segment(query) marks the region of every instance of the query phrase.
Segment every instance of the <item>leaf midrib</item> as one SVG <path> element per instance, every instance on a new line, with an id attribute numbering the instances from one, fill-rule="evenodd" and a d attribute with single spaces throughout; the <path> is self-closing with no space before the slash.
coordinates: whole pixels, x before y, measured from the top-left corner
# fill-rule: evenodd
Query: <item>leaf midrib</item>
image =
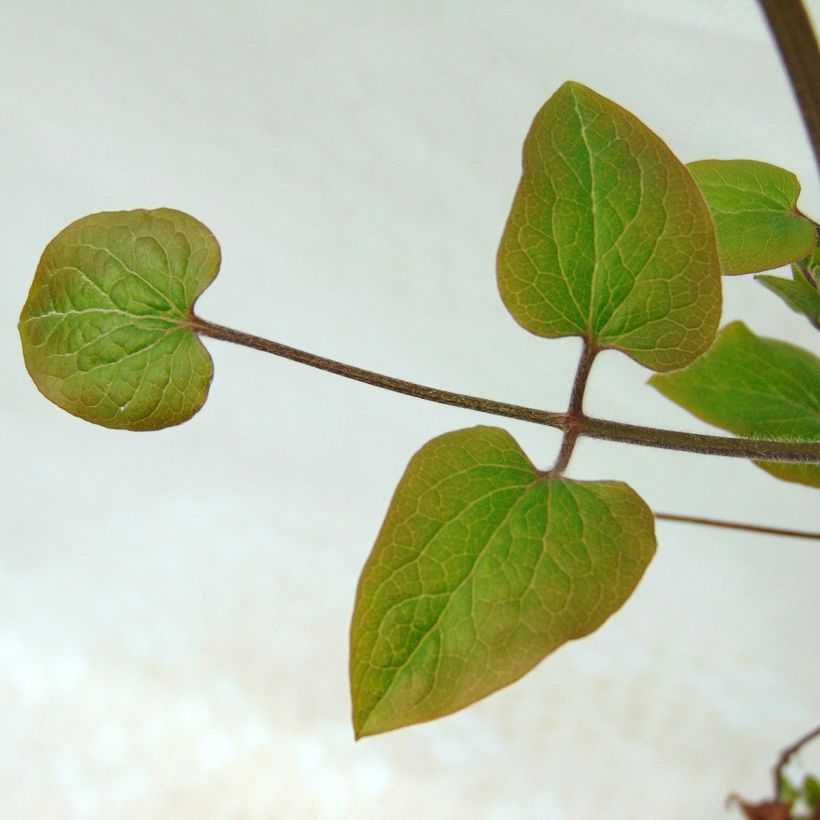
<path id="1" fill-rule="evenodd" d="M 595 193 L 596 187 L 593 155 L 586 132 L 586 124 L 580 109 L 578 98 L 573 88 L 572 95 L 574 109 L 579 122 L 581 138 L 584 143 L 590 178 L 590 188 L 589 192 L 590 204 L 589 210 L 592 235 L 593 253 L 589 303 L 587 313 L 587 337 L 591 342 L 595 337 L 592 327 L 594 306 L 596 302 L 596 292 L 599 260 L 598 247 L 597 208 Z"/>
<path id="2" fill-rule="evenodd" d="M 72 243 L 67 242 L 64 247 L 82 247 L 105 253 L 117 262 L 126 271 L 142 282 L 161 299 L 169 303 L 180 315 L 184 314 L 185 308 L 181 307 L 175 303 L 170 293 L 164 294 L 143 276 L 134 269 L 130 268 L 118 255 L 108 248 L 87 243 L 78 242 Z M 185 291 L 185 285 L 184 281 L 173 275 L 169 269 L 166 274 L 169 280 L 173 278 L 181 282 Z M 162 249 L 167 261 L 168 257 L 167 252 L 161 244 L 155 239 Z M 102 292 L 107 293 L 103 288 L 97 285 Z"/>
<path id="3" fill-rule="evenodd" d="M 361 725 L 362 732 L 373 714 L 390 693 L 401 675 L 406 669 L 421 648 L 430 638 L 445 616 L 454 598 L 461 588 L 473 577 L 478 562 L 503 526 L 509 521 L 515 509 L 527 495 L 529 491 L 539 483 L 536 479 L 520 488 L 520 493 L 511 504 L 504 516 L 475 555 L 472 565 L 469 570 L 457 585 L 450 591 L 448 599 L 435 621 L 401 664 L 396 670 L 388 686 L 371 707 L 366 714 Z M 477 503 L 493 493 L 488 493 L 471 503 Z M 498 488 L 494 491 L 515 489 L 514 488 Z"/>

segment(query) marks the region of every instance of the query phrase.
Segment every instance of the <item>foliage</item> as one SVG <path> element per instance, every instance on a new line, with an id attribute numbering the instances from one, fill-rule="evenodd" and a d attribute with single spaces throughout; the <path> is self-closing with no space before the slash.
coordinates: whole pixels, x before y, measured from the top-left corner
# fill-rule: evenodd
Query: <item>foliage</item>
<path id="1" fill-rule="evenodd" d="M 498 281 L 502 298 L 515 319 L 530 332 L 549 337 L 578 334 L 597 348 L 618 348 L 652 370 L 673 370 L 685 365 L 709 348 L 717 329 L 721 305 L 720 274 L 711 219 L 691 175 L 661 140 L 628 111 L 577 83 L 565 83 L 537 114 L 524 145 L 523 173 L 498 253 Z"/>
<path id="2" fill-rule="evenodd" d="M 820 735 L 820 725 L 785 749 L 781 754 L 774 768 L 774 793 L 771 798 L 752 803 L 735 794 L 729 795 L 728 804 L 736 803 L 748 820 L 820 820 L 820 780 L 810 773 L 805 773 L 801 783 L 797 784 L 791 776 L 787 775 L 785 770 L 801 750 Z"/>
<path id="3" fill-rule="evenodd" d="M 718 246 L 723 273 L 729 275 L 746 273 L 775 268 L 812 253 L 815 246 L 815 226 L 799 212 L 796 205 L 801 186 L 794 174 L 767 163 L 747 160 L 706 160 L 688 164 L 689 168 L 700 188 L 712 214 L 717 232 Z"/>
<path id="4" fill-rule="evenodd" d="M 656 550 L 652 513 L 632 489 L 618 482 L 579 482 L 541 476 L 508 433 L 497 428 L 477 427 L 445 434 L 425 445 L 412 459 L 396 491 L 386 519 L 360 580 L 352 626 L 351 675 L 356 735 L 373 734 L 453 712 L 522 676 L 559 645 L 592 632 L 626 601 Z"/>
<path id="5" fill-rule="evenodd" d="M 424 445 L 405 470 L 359 584 L 352 627 L 350 663 L 354 728 L 360 737 L 448 715 L 518 679 L 555 649 L 596 629 L 629 598 L 655 551 L 653 514 L 631 488 L 610 480 L 575 481 L 563 475 L 576 438 L 585 432 L 582 394 L 593 360 L 602 348 L 618 349 L 654 372 L 653 386 L 697 416 L 765 447 L 759 441 L 820 442 L 820 365 L 813 354 L 776 340 L 763 339 L 738 322 L 717 333 L 721 306 L 721 275 L 764 270 L 794 262 L 799 273 L 792 281 L 767 276 L 761 280 L 793 310 L 816 322 L 818 297 L 814 263 L 815 225 L 795 209 L 799 186 L 791 173 L 760 162 L 710 160 L 685 166 L 635 115 L 578 83 L 565 83 L 538 112 L 525 142 L 523 172 L 498 252 L 498 284 L 503 301 L 518 324 L 541 337 L 580 335 L 585 348 L 567 414 L 554 414 L 565 435 L 555 467 L 538 471 L 507 432 L 487 426 L 447 433 Z M 196 317 L 193 303 L 219 270 L 219 246 L 207 227 L 179 211 L 160 209 L 94 214 L 69 225 L 49 243 L 40 261 L 19 325 L 26 365 L 39 390 L 59 407 L 96 424 L 133 430 L 158 429 L 188 420 L 204 403 L 212 375 L 211 360 L 199 337 L 220 328 Z M 820 486 L 818 463 L 766 463 L 759 464 L 777 478 Z M 294 350 L 221 327 L 221 337 L 284 355 Z M 670 447 L 670 432 L 642 429 L 644 443 Z M 358 378 L 366 371 L 339 367 L 336 371 Z M 300 353 L 309 365 L 328 361 Z"/>
<path id="6" fill-rule="evenodd" d="M 36 385 L 46 397 L 70 413 L 106 427 L 152 431 L 184 422 L 199 410 L 206 398 L 213 371 L 211 358 L 187 320 L 195 300 L 216 276 L 221 259 L 218 243 L 206 226 L 186 214 L 170 209 L 95 214 L 70 224 L 51 241 L 43 253 L 19 323 L 26 365 Z"/>
<path id="7" fill-rule="evenodd" d="M 649 380 L 660 392 L 703 420 L 734 433 L 751 438 L 786 437 L 798 440 L 815 441 L 820 437 L 820 360 L 806 350 L 784 342 L 757 336 L 741 322 L 734 322 L 723 328 L 712 348 L 685 369 L 672 373 L 655 375 Z M 758 462 L 759 466 L 782 479 L 820 488 L 820 465 Z"/>
<path id="8" fill-rule="evenodd" d="M 762 275 L 755 277 L 759 282 L 780 297 L 787 306 L 797 313 L 805 316 L 815 328 L 820 329 L 820 260 L 820 250 L 816 249 L 813 254 L 797 264 L 792 265 L 792 280 L 770 275 Z"/>

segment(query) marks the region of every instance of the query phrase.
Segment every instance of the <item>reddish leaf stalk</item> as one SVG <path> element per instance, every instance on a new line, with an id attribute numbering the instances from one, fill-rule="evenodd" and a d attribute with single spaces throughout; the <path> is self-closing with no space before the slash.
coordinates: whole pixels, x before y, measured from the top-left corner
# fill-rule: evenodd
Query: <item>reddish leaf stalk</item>
<path id="1" fill-rule="evenodd" d="M 371 385 L 426 400 L 549 426 L 566 432 L 570 427 L 577 426 L 577 435 L 649 447 L 739 458 L 800 463 L 820 463 L 820 443 L 763 440 L 696 434 L 634 425 L 594 418 L 579 414 L 572 419 L 569 414 L 541 410 L 443 390 L 395 378 L 310 353 L 270 340 L 215 324 L 193 315 L 189 318 L 191 328 L 202 335 L 256 349 Z M 587 370 L 591 363 L 591 358 L 586 364 Z"/>
<path id="2" fill-rule="evenodd" d="M 559 453 L 554 466 L 546 475 L 560 476 L 568 466 L 578 438 L 582 434 L 584 421 L 583 408 L 583 400 L 589 375 L 595 358 L 599 350 L 585 338 L 583 342 L 583 348 L 573 384 L 569 407 L 565 417 L 564 435 Z"/>

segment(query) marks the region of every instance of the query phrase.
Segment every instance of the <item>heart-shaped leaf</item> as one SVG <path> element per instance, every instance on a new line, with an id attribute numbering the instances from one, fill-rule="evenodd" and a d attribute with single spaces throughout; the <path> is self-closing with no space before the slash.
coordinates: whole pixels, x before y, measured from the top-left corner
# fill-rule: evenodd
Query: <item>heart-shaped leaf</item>
<path id="1" fill-rule="evenodd" d="M 56 405 L 88 421 L 112 428 L 152 430 L 178 424 L 190 418 L 205 402 L 213 371 L 211 358 L 190 325 L 194 302 L 220 270 L 220 246 L 205 225 L 186 214 L 169 208 L 100 213 L 85 217 L 64 228 L 47 246 L 41 258 L 19 324 L 26 367 L 39 390 Z"/>
<path id="2" fill-rule="evenodd" d="M 515 319 L 530 332 L 547 337 L 574 335 L 586 337 L 594 346 L 620 349 L 645 366 L 660 371 L 681 368 L 708 348 L 717 330 L 721 307 L 720 271 L 711 216 L 692 176 L 664 143 L 631 113 L 580 84 L 566 82 L 538 112 L 524 144 L 523 173 L 501 242 L 498 257 L 498 283 L 503 300 Z"/>
<path id="3" fill-rule="evenodd" d="M 820 360 L 810 352 L 779 340 L 757 336 L 741 322 L 733 322 L 721 330 L 713 347 L 703 356 L 685 369 L 674 373 L 653 376 L 649 382 L 664 395 L 704 421 L 743 437 L 815 442 L 820 442 Z M 820 464 L 753 462 L 773 475 L 784 480 L 820 487 Z"/>
<path id="4" fill-rule="evenodd" d="M 510 435 L 498 428 L 480 427 L 445 434 L 427 443 L 412 459 L 396 490 L 382 528 L 359 582 L 351 633 L 351 678 L 354 728 L 359 738 L 447 715 L 515 681 L 562 644 L 594 631 L 629 598 L 655 551 L 654 518 L 642 500 L 625 484 L 614 482 L 580 482 L 540 476 Z"/>
<path id="5" fill-rule="evenodd" d="M 812 223 L 797 211 L 796 204 L 801 186 L 793 173 L 768 163 L 749 160 L 704 160 L 691 163 L 688 167 L 697 182 L 710 209 L 715 225 L 719 255 L 724 274 L 740 274 L 773 269 L 797 260 L 812 252 L 815 241 L 815 229 Z"/>

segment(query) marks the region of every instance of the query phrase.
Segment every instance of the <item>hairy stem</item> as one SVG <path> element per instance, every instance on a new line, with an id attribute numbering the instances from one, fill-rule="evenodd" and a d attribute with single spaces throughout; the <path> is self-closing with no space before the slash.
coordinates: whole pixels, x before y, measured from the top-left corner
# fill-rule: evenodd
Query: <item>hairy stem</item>
<path id="1" fill-rule="evenodd" d="M 634 425 L 584 416 L 580 434 L 593 438 L 638 445 L 710 455 L 716 455 L 757 460 L 811 463 L 820 463 L 820 442 L 785 442 L 689 433 Z"/>
<path id="2" fill-rule="evenodd" d="M 208 322 L 196 316 L 191 316 L 191 329 L 205 336 L 249 347 L 354 380 L 392 391 L 430 401 L 532 422 L 560 429 L 564 428 L 564 414 L 540 410 L 442 390 L 381 374 L 304 351 L 267 339 Z"/>
<path id="3" fill-rule="evenodd" d="M 548 474 L 558 476 L 562 474 L 568 466 L 578 438 L 582 431 L 583 417 L 583 400 L 590 371 L 595 358 L 599 351 L 585 338 L 583 342 L 583 349 L 574 380 L 568 411 L 565 415 L 565 421 L 564 434 L 560 450 L 554 465 Z"/>
<path id="4" fill-rule="evenodd" d="M 814 152 L 816 162 L 820 165 L 820 55 L 810 19 L 801 0 L 759 0 L 762 7 L 788 73 Z"/>
<path id="5" fill-rule="evenodd" d="M 659 512 L 653 512 L 654 517 L 658 520 L 733 529 L 766 534 L 816 540 L 820 540 L 820 532 L 815 532 L 769 527 L 715 519 Z"/>
<path id="6" fill-rule="evenodd" d="M 820 463 L 820 443 L 760 440 L 696 434 L 646 427 L 588 417 L 581 414 L 571 421 L 567 413 L 552 412 L 505 403 L 425 386 L 370 371 L 313 354 L 256 336 L 215 324 L 192 315 L 189 320 L 191 329 L 202 335 L 256 349 L 368 384 L 430 401 L 545 425 L 566 431 L 575 424 L 578 428 L 577 435 L 637 445 L 704 454 L 762 460 L 805 463 Z"/>

